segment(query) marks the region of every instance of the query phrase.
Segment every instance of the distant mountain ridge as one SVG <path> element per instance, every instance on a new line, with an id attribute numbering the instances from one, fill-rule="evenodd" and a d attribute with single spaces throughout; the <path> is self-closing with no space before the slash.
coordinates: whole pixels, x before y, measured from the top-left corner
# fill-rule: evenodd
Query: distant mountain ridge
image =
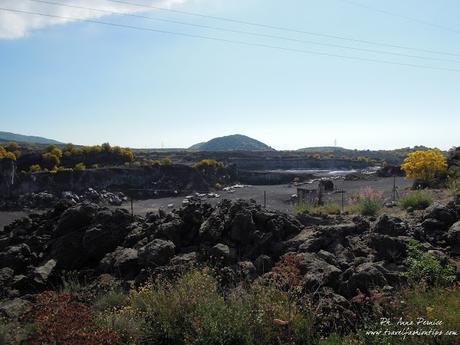
<path id="1" fill-rule="evenodd" d="M 237 134 L 215 138 L 208 141 L 196 144 L 190 147 L 189 150 L 202 151 L 274 151 L 274 149 L 267 145 L 257 140 L 244 135 Z"/>
<path id="2" fill-rule="evenodd" d="M 33 143 L 40 144 L 63 144 L 63 143 L 55 140 L 37 136 L 30 136 L 7 132 L 0 131 L 0 141 L 11 142 Z"/>
<path id="3" fill-rule="evenodd" d="M 347 149 L 342 147 L 330 146 L 319 146 L 317 147 L 310 147 L 299 149 L 296 151 L 311 152 L 321 152 L 325 153 L 342 152 L 354 151 L 355 150 Z"/>

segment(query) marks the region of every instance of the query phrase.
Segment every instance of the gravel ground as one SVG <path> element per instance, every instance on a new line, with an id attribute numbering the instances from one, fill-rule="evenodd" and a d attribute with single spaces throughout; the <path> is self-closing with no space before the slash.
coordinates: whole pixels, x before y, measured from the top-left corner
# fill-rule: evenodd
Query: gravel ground
<path id="1" fill-rule="evenodd" d="M 214 205 L 223 199 L 228 199 L 232 200 L 241 199 L 254 199 L 258 203 L 263 205 L 264 201 L 264 192 L 266 193 L 267 207 L 285 212 L 292 212 L 293 206 L 290 200 L 290 196 L 296 193 L 296 186 L 288 185 L 267 185 L 263 186 L 246 186 L 243 188 L 238 188 L 232 193 L 224 191 L 217 192 L 221 197 L 207 199 L 207 201 Z M 393 184 L 393 178 L 378 178 L 371 180 L 362 180 L 356 181 L 334 180 L 335 188 L 345 190 L 348 194 L 359 192 L 360 189 L 370 186 L 375 190 L 385 192 L 386 197 L 390 197 Z M 147 212 L 152 211 L 158 211 L 159 207 L 165 210 L 173 209 L 168 207 L 171 203 L 174 208 L 179 208 L 182 204 L 184 196 L 155 199 L 141 200 L 135 200 L 133 203 L 134 214 L 143 215 Z M 0 229 L 14 220 L 27 215 L 27 212 L 0 212 Z M 396 184 L 401 195 L 413 182 L 400 177 L 396 179 Z M 315 188 L 315 183 L 301 187 L 307 188 Z M 130 204 L 128 201 L 122 207 L 130 209 Z M 336 202 L 340 200 L 340 195 L 335 195 Z"/>
<path id="2" fill-rule="evenodd" d="M 264 185 L 260 186 L 246 186 L 243 188 L 237 188 L 234 193 L 222 191 L 218 192 L 221 198 L 211 198 L 206 200 L 214 205 L 224 198 L 232 200 L 241 199 L 253 199 L 262 206 L 264 202 L 264 191 L 266 194 L 266 199 L 267 207 L 279 210 L 285 212 L 292 212 L 293 206 L 290 200 L 291 195 L 296 194 L 297 187 L 292 185 Z M 334 181 L 336 188 L 345 190 L 347 194 L 357 193 L 363 188 L 370 186 L 377 191 L 383 191 L 386 197 L 390 197 L 393 186 L 393 178 L 379 178 L 372 180 L 366 180 L 352 181 L 338 180 Z M 134 213 L 142 215 L 150 211 L 156 211 L 160 208 L 167 210 L 169 205 L 173 204 L 173 208 L 179 208 L 182 204 L 184 197 L 173 197 L 157 199 L 139 200 L 133 202 Z M 412 181 L 399 177 L 396 180 L 396 185 L 401 194 L 412 185 Z M 316 184 L 315 183 L 301 186 L 307 188 L 315 188 Z M 327 197 L 333 198 L 338 202 L 341 196 L 337 195 Z M 123 207 L 131 207 L 128 204 Z"/>

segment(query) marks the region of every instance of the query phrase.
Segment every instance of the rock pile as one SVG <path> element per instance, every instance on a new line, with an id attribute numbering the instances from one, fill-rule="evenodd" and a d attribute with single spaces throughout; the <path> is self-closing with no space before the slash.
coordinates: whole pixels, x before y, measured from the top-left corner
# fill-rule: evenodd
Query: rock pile
<path id="1" fill-rule="evenodd" d="M 133 217 L 124 209 L 113 210 L 91 202 L 78 202 L 69 196 L 58 202 L 54 209 L 40 215 L 34 214 L 16 221 L 0 232 L 0 297 L 13 298 L 57 286 L 65 273 L 75 271 L 89 280 L 107 272 L 125 282 L 141 283 L 150 275 L 178 272 L 199 264 L 217 264 L 236 279 L 252 279 L 258 275 L 269 275 L 274 264 L 287 257 L 296 257 L 304 289 L 313 293 L 330 296 L 339 301 L 352 298 L 358 291 L 367 292 L 375 288 L 390 290 L 404 281 L 405 262 L 409 241 L 416 236 L 427 248 L 448 251 L 460 255 L 460 225 L 458 215 L 460 197 L 448 205 L 435 205 L 428 209 L 418 226 L 412 227 L 401 219 L 383 215 L 373 222 L 361 217 L 332 217 L 319 220 L 312 216 L 295 218 L 280 212 L 264 209 L 253 201 L 235 201 L 223 200 L 214 208 L 208 203 L 192 200 L 183 207 L 168 214 L 162 212 Z"/>
<path id="2" fill-rule="evenodd" d="M 99 192 L 89 187 L 83 194 L 78 194 L 68 191 L 60 193 L 62 194 L 57 195 L 47 192 L 29 193 L 21 195 L 14 199 L 0 201 L 0 209 L 5 210 L 39 209 L 47 209 L 55 207 L 59 200 L 64 199 L 76 203 L 87 201 L 102 205 L 121 206 L 123 202 L 127 200 L 127 197 L 121 192 L 114 193 L 103 190 Z"/>

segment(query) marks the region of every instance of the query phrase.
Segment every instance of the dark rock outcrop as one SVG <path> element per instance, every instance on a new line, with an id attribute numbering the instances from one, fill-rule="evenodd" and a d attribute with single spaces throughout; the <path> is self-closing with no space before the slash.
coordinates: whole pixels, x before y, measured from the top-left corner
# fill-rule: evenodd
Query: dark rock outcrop
<path id="1" fill-rule="evenodd" d="M 416 235 L 420 237 L 426 250 L 446 264 L 448 251 L 457 256 L 460 251 L 460 228 L 455 210 L 456 204 L 436 205 L 427 210 L 422 217 L 408 223 L 398 218 L 383 215 L 371 224 L 367 218 L 342 216 L 321 218 L 321 222 L 301 222 L 296 218 L 280 212 L 264 209 L 253 201 L 234 201 L 224 200 L 214 207 L 204 202 L 192 200 L 182 208 L 168 213 L 149 213 L 144 217 L 132 216 L 125 209 L 112 209 L 91 203 L 65 199 L 60 201 L 54 209 L 18 220 L 0 231 L 0 297 L 14 298 L 58 286 L 69 271 L 77 271 L 80 277 L 90 280 L 103 273 L 107 273 L 128 284 L 145 282 L 150 274 L 172 276 L 196 266 L 210 265 L 220 273 L 222 284 L 233 284 L 272 274 L 278 269 L 278 264 L 290 256 L 294 256 L 303 289 L 316 296 L 327 295 L 339 300 L 350 299 L 358 293 L 369 293 L 373 289 L 389 289 L 403 282 L 409 240 Z"/>

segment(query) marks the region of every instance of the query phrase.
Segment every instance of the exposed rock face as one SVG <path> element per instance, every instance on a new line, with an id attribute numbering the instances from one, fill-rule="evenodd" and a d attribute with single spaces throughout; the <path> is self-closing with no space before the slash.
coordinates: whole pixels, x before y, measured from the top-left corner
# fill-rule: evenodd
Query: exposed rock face
<path id="1" fill-rule="evenodd" d="M 39 193 L 46 190 L 57 195 L 66 191 L 71 191 L 75 193 L 81 193 L 93 188 L 99 190 L 109 189 L 118 190 L 124 186 L 129 186 L 129 188 L 158 190 L 174 192 L 174 191 L 207 190 L 213 182 L 192 167 L 178 164 L 170 166 L 152 166 L 136 168 L 116 167 L 112 168 L 90 169 L 82 171 L 61 171 L 53 174 L 48 172 L 32 173 L 16 173 L 14 161 L 3 159 L 0 164 L 0 196 L 10 195 L 17 196 L 29 193 Z"/>
<path id="2" fill-rule="evenodd" d="M 12 190 L 13 186 L 15 182 L 16 166 L 14 160 L 5 158 L 6 159 L 0 159 L 0 193 L 4 196 L 9 196 Z"/>

